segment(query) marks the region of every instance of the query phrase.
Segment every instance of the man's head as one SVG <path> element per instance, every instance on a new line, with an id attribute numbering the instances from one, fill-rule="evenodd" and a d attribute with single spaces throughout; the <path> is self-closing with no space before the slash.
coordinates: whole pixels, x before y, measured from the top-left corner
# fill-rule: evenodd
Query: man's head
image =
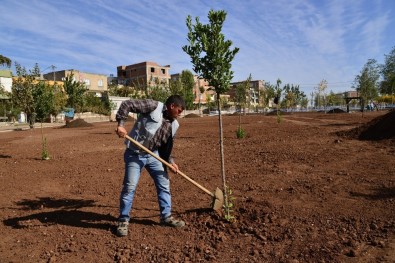
<path id="1" fill-rule="evenodd" d="M 173 120 L 173 119 L 177 119 L 184 109 L 186 108 L 184 99 L 181 96 L 177 95 L 171 95 L 166 101 L 166 106 L 168 113 L 168 117 Z"/>

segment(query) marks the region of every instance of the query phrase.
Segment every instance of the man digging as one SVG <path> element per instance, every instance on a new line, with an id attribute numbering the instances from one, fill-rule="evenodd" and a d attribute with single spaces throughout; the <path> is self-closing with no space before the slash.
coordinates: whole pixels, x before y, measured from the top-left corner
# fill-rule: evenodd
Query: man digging
<path id="1" fill-rule="evenodd" d="M 132 129 L 129 133 L 129 136 L 168 162 L 172 164 L 172 171 L 177 173 L 178 167 L 171 158 L 171 153 L 173 146 L 174 137 L 179 126 L 177 119 L 185 108 L 185 101 L 181 96 L 175 95 L 171 95 L 167 100 L 165 104 L 150 99 L 140 100 L 127 100 L 122 103 L 116 115 L 118 126 L 116 130 L 118 136 L 124 138 L 127 134 L 124 124 L 128 116 L 129 112 L 138 113 L 139 115 Z M 128 233 L 128 228 L 134 195 L 143 168 L 146 168 L 155 183 L 160 212 L 160 224 L 165 226 L 176 227 L 184 227 L 185 221 L 175 219 L 171 214 L 171 203 L 170 182 L 166 167 L 158 160 L 148 153 L 145 152 L 126 139 L 126 149 L 124 153 L 125 171 L 122 190 L 120 196 L 120 213 L 118 219 L 117 236 L 126 236 Z"/>

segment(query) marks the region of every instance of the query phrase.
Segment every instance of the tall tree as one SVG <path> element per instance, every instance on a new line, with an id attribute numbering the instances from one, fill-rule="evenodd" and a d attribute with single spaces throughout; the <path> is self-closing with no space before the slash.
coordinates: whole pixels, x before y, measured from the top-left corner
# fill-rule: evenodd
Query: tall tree
<path id="1" fill-rule="evenodd" d="M 169 85 L 169 90 L 172 95 L 181 95 L 183 91 L 182 83 L 181 83 L 180 79 L 175 79 L 177 80 L 170 80 Z"/>
<path id="2" fill-rule="evenodd" d="M 364 109 L 366 104 L 369 100 L 373 100 L 378 96 L 378 92 L 380 73 L 379 67 L 375 59 L 369 59 L 367 63 L 363 67 L 359 75 L 356 76 L 354 82 L 354 87 L 359 93 L 359 95 L 362 99 L 362 112 Z"/>
<path id="3" fill-rule="evenodd" d="M 5 66 L 9 68 L 11 67 L 11 63 L 12 63 L 11 59 L 0 54 L 0 65 Z"/>
<path id="4" fill-rule="evenodd" d="M 76 109 L 76 112 L 81 111 L 82 111 L 83 107 L 83 96 L 87 89 L 84 83 L 77 81 L 75 81 L 73 72 L 67 76 L 66 77 L 64 81 L 64 88 L 68 96 L 67 101 L 67 105 L 68 107 Z"/>
<path id="5" fill-rule="evenodd" d="M 182 86 L 182 95 L 185 101 L 187 110 L 188 109 L 192 109 L 193 107 L 194 98 L 193 89 L 195 84 L 194 77 L 191 71 L 187 70 L 183 70 L 181 74 L 180 79 Z"/>
<path id="6" fill-rule="evenodd" d="M 239 50 L 237 47 L 231 50 L 232 41 L 226 40 L 222 32 L 222 28 L 226 18 L 227 13 L 222 10 L 216 11 L 210 10 L 208 14 L 209 24 L 202 24 L 197 16 L 195 19 L 195 24 L 192 23 L 192 18 L 189 14 L 185 22 L 188 28 L 188 37 L 189 45 L 183 46 L 183 50 L 191 57 L 191 61 L 193 65 L 193 70 L 201 77 L 207 80 L 210 86 L 214 87 L 216 94 L 216 98 L 219 115 L 219 119 L 221 166 L 222 180 L 225 200 L 225 208 L 229 207 L 226 180 L 224 160 L 223 140 L 222 117 L 220 103 L 220 95 L 228 91 L 230 83 L 233 77 L 233 72 L 231 69 L 231 63 Z M 226 215 L 230 216 L 228 210 Z"/>
<path id="7" fill-rule="evenodd" d="M 276 104 L 276 108 L 277 118 L 278 124 L 281 120 L 281 116 L 279 109 L 281 101 L 281 96 L 282 90 L 280 86 L 282 82 L 279 78 L 278 78 L 276 82 L 275 91 L 274 103 Z"/>
<path id="8" fill-rule="evenodd" d="M 275 86 L 271 84 L 269 83 L 271 82 L 266 82 L 265 85 L 264 89 L 264 93 L 262 95 L 261 93 L 262 104 L 264 107 L 268 107 L 269 105 L 270 100 L 272 100 L 275 96 Z"/>
<path id="9" fill-rule="evenodd" d="M 40 82 L 36 84 L 33 90 L 34 104 L 35 113 L 36 115 L 36 119 L 42 123 L 43 122 L 47 119 L 50 113 L 54 111 L 55 103 L 54 99 L 55 99 L 53 90 L 53 86 L 49 85 L 43 81 L 40 81 Z"/>
<path id="10" fill-rule="evenodd" d="M 168 87 L 159 83 L 157 85 L 149 87 L 149 93 L 146 93 L 146 98 L 148 98 L 163 102 L 164 103 L 171 93 Z"/>
<path id="11" fill-rule="evenodd" d="M 34 94 L 33 96 L 34 90 L 34 83 L 35 77 L 27 73 L 26 69 L 17 62 L 15 62 L 15 66 L 16 70 L 17 78 L 12 85 L 12 101 L 14 105 L 22 110 L 27 115 L 27 119 L 29 123 L 31 128 L 33 128 L 35 120 L 35 111 Z"/>
<path id="12" fill-rule="evenodd" d="M 385 56 L 385 61 L 382 67 L 381 72 L 383 79 L 383 80 L 380 85 L 380 93 L 383 94 L 391 95 L 393 100 L 395 91 L 395 47 L 393 47 L 393 48 L 389 54 Z M 393 101 L 391 102 L 394 103 Z"/>

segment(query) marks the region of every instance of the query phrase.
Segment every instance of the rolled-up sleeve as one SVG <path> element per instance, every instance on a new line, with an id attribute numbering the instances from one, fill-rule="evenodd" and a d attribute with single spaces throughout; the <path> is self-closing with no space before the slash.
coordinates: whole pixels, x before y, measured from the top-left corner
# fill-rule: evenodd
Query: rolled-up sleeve
<path id="1" fill-rule="evenodd" d="M 155 110 L 158 105 L 158 102 L 154 100 L 150 99 L 140 100 L 136 100 L 130 99 L 132 100 L 127 100 L 121 103 L 116 115 L 116 119 L 118 123 L 119 126 L 123 126 L 126 121 L 128 117 L 129 112 L 136 113 L 148 113 L 154 110 Z"/>

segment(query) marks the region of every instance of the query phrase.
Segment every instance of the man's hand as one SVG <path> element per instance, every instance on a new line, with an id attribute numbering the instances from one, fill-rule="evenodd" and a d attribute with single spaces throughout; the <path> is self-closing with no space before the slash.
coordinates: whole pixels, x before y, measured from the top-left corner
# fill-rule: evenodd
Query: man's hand
<path id="1" fill-rule="evenodd" d="M 118 126 L 116 130 L 115 130 L 117 134 L 120 138 L 124 138 L 127 133 L 126 129 L 122 126 Z"/>
<path id="2" fill-rule="evenodd" d="M 179 169 L 177 164 L 173 163 L 172 164 L 172 169 L 171 167 L 172 172 L 177 174 Z"/>

